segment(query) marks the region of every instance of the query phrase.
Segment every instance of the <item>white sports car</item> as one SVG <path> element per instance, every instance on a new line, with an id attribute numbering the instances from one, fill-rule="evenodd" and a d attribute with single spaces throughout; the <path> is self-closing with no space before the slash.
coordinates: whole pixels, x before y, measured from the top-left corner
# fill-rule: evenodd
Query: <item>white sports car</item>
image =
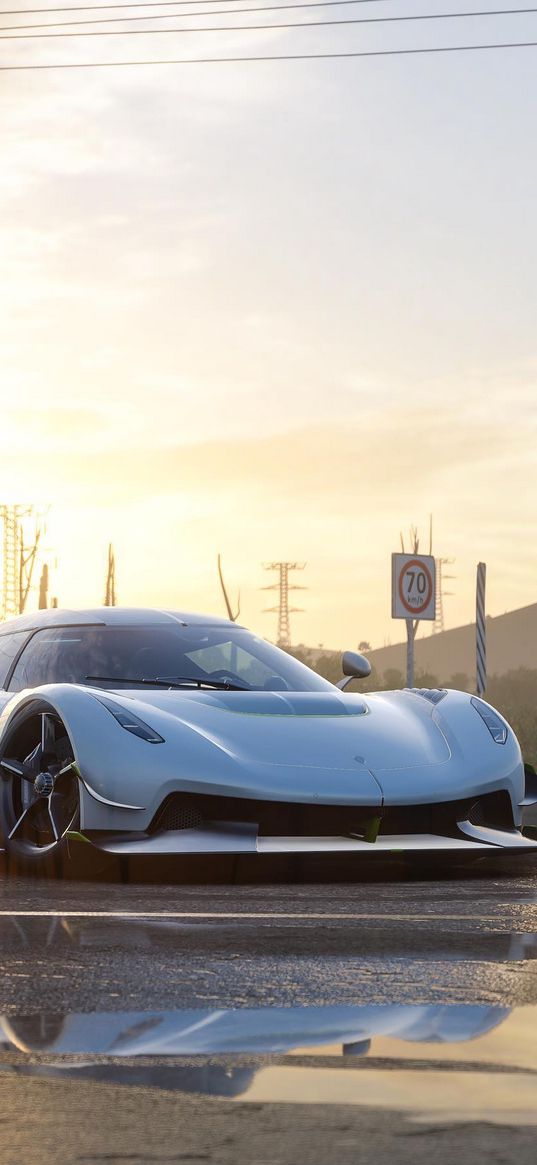
<path id="1" fill-rule="evenodd" d="M 167 611 L 108 608 L 80 612 L 52 610 L 16 618 L 0 628 L 0 843 L 16 866 L 37 870 L 89 846 L 113 855 L 311 855 L 341 855 L 349 863 L 361 856 L 424 855 L 464 859 L 506 852 L 537 852 L 537 843 L 521 832 L 523 808 L 537 800 L 536 777 L 525 769 L 516 737 L 505 720 L 484 701 L 455 690 L 407 690 L 356 695 L 343 690 L 352 677 L 368 675 L 368 661 L 350 652 L 343 655 L 344 680 L 336 687 L 281 650 L 227 620 Z"/>

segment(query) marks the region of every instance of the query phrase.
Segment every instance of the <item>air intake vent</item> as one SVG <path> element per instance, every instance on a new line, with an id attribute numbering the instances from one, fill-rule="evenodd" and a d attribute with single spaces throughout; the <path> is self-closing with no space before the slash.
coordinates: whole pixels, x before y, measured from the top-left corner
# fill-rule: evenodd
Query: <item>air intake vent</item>
<path id="1" fill-rule="evenodd" d="M 447 689 L 410 688 L 409 691 L 424 698 L 434 705 L 438 704 L 447 694 Z"/>
<path id="2" fill-rule="evenodd" d="M 183 802 L 178 797 L 171 797 L 163 805 L 160 812 L 154 822 L 153 827 L 156 831 L 160 830 L 165 831 L 181 830 L 199 828 L 203 825 L 203 815 L 196 805 Z"/>

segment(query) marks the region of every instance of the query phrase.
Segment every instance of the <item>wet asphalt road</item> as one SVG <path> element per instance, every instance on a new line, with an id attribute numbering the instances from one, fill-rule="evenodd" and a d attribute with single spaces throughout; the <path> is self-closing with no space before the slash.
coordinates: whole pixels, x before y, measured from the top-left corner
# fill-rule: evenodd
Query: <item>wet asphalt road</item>
<path id="1" fill-rule="evenodd" d="M 4 878 L 0 884 L 0 1014 L 17 1025 L 22 1017 L 76 1013 L 196 1009 L 300 1007 L 377 1004 L 470 1004 L 509 1008 L 537 1003 L 537 867 L 521 862 L 517 870 L 481 877 L 336 885 L 190 886 L 149 884 L 53 883 Z M 57 1063 L 34 1047 L 30 1053 L 11 1046 L 0 1052 L 0 1158 L 3 1165 L 31 1163 L 194 1161 L 272 1165 L 429 1160 L 474 1162 L 479 1154 L 500 1162 L 535 1161 L 537 1127 L 520 1122 L 495 1125 L 484 1119 L 413 1126 L 396 1109 L 379 1111 L 366 1105 L 240 1103 L 173 1086 L 170 1070 L 192 1063 L 192 1059 L 154 1057 L 141 1075 L 135 1061 L 71 1064 L 72 1071 L 59 1072 Z M 218 1060 L 217 1068 L 231 1076 L 243 1062 L 236 1056 Z"/>
<path id="2" fill-rule="evenodd" d="M 0 890 L 0 1012 L 34 1012 L 42 1006 L 41 988 L 47 983 L 46 999 L 53 1011 L 256 1006 L 323 1005 L 346 1002 L 537 1002 L 537 960 L 518 961 L 517 954 L 537 931 L 537 875 L 511 878 L 316 886 L 207 887 L 4 882 Z"/>

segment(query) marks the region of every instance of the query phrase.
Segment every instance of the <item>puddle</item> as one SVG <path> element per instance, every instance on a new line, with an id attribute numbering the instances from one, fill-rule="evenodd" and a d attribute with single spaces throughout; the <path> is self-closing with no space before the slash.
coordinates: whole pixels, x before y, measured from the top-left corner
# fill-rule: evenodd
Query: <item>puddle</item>
<path id="1" fill-rule="evenodd" d="M 505 1007 L 473 1005 L 379 1005 L 137 1012 L 0 1017 L 0 1073 L 85 1078 L 196 1093 L 254 1103 L 345 1105 L 400 1111 L 413 1121 L 486 1121 L 498 1124 L 537 1125 L 537 1006 Z"/>
<path id="2" fill-rule="evenodd" d="M 243 1053 L 281 1054 L 311 1048 L 318 1050 L 335 1045 L 347 1056 L 376 1054 L 376 1041 L 382 1041 L 385 1050 L 380 1054 L 398 1057 L 403 1053 L 400 1045 L 434 1045 L 436 1059 L 442 1046 L 476 1041 L 501 1026 L 513 1024 L 513 1012 L 504 1007 L 480 1005 L 405 1005 L 373 1004 L 360 1006 L 298 1007 L 137 1012 L 111 1012 L 58 1015 L 49 1013 L 11 1018 L 0 1016 L 0 1050 L 66 1055 L 155 1056 Z M 514 1015 L 524 1014 L 526 1027 L 518 1031 L 518 1043 L 525 1030 L 531 1029 L 537 1034 L 537 1006 L 518 1008 Z M 537 1068 L 537 1051 L 529 1065 L 517 1064 Z M 511 1045 L 509 1035 L 496 1043 Z M 390 1052 L 385 1049 L 390 1037 L 394 1045 Z"/>
<path id="3" fill-rule="evenodd" d="M 300 926 L 292 913 L 274 918 L 254 915 L 256 953 L 271 956 L 298 956 L 356 958 L 372 960 L 433 958 L 452 963 L 471 962 L 497 963 L 516 962 L 537 958 L 537 935 L 523 931 L 477 928 L 473 920 L 458 914 L 443 915 L 438 926 L 425 915 L 364 916 L 353 920 L 345 916 L 331 921 L 320 937 L 316 916 L 299 916 Z M 252 953 L 252 916 L 191 918 L 159 917 L 86 917 L 82 914 L 33 914 L 0 917 L 0 948 L 5 955 L 45 948 L 58 958 L 70 951 L 132 950 L 137 954 L 144 951 L 174 954 L 186 950 L 213 957 L 221 953 L 250 957 Z M 445 923 L 450 921 L 470 923 L 451 930 Z"/>
<path id="4" fill-rule="evenodd" d="M 207 1002 L 255 998 L 251 924 L 216 918 L 104 918 L 73 915 L 0 918 L 0 949 L 10 974 L 19 1014 L 0 1014 L 0 1078 L 26 1076 L 54 1081 L 55 1086 L 85 1080 L 253 1104 L 349 1106 L 373 1112 L 398 1112 L 411 1122 L 484 1122 L 505 1126 L 537 1125 L 537 1010 L 532 962 L 537 956 L 537 935 L 496 929 L 445 929 L 445 919 L 436 927 L 377 921 L 366 926 L 337 923 L 321 931 L 310 919 L 302 926 L 256 922 L 255 958 L 269 959 L 262 974 L 278 976 L 293 958 L 290 999 L 297 1001 L 301 975 L 307 980 L 302 1006 L 207 1007 Z M 147 969 L 151 965 L 174 984 L 172 1002 L 181 1000 L 181 970 L 192 977 L 209 967 L 204 1006 L 179 1009 L 148 1009 L 125 1011 L 102 1010 L 77 1010 L 92 993 L 80 990 L 75 1003 L 77 977 L 86 957 L 117 986 L 119 995 L 123 963 L 141 979 L 140 1000 L 148 999 Z M 58 1007 L 34 1014 L 35 983 L 28 992 L 23 983 L 46 960 L 48 990 L 58 987 Z M 497 1003 L 470 1002 L 487 996 L 482 985 L 496 964 L 505 968 L 489 995 Z M 400 1002 L 403 992 L 426 999 L 419 1003 Z M 466 977 L 445 972 L 454 966 L 468 970 Z M 344 960 L 347 978 L 342 982 L 339 960 Z M 373 989 L 383 1002 L 367 1002 Z M 446 997 L 461 1003 L 432 1002 Z"/>
<path id="5" fill-rule="evenodd" d="M 422 1057 L 422 1047 L 428 1047 L 435 1060 L 443 1056 L 446 1047 L 472 1042 L 472 1058 L 481 1055 L 501 1064 L 537 1068 L 537 1053 L 531 1033 L 537 1033 L 537 1007 L 507 1008 L 476 1004 L 415 1004 L 376 1004 L 310 1008 L 252 1008 L 176 1011 L 91 1012 L 87 1014 L 54 1015 L 49 1012 L 34 1016 L 0 1017 L 0 1050 L 61 1055 L 107 1055 L 111 1057 L 132 1057 L 136 1055 L 207 1055 L 231 1053 L 284 1054 L 313 1050 L 361 1057 L 372 1055 L 398 1059 L 410 1053 L 414 1059 Z M 488 1036 L 484 1053 L 481 1045 Z"/>
<path id="6" fill-rule="evenodd" d="M 537 1076 L 529 1073 L 503 1073 L 466 1071 L 456 1072 L 413 1070 L 405 1071 L 376 1069 L 354 1074 L 327 1069 L 268 1067 L 258 1073 L 241 1099 L 250 1102 L 355 1105 L 403 1112 L 418 1121 L 429 1121 L 440 1117 L 451 1122 L 484 1121 L 504 1125 L 537 1124 Z"/>

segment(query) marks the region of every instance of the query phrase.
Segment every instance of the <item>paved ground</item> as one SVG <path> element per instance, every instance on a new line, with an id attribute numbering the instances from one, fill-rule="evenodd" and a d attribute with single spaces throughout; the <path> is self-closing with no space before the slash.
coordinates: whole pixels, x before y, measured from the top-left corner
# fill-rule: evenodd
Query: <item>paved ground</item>
<path id="1" fill-rule="evenodd" d="M 320 1073 L 330 1062 L 322 1054 L 297 1057 L 224 1056 L 129 1059 L 54 1058 L 49 1041 L 69 1013 L 238 1008 L 302 1007 L 377 1004 L 473 1004 L 505 1009 L 537 1003 L 537 872 L 524 865 L 520 874 L 433 882 L 408 881 L 337 885 L 215 887 L 139 884 L 66 884 L 4 879 L 0 884 L 0 1011 L 23 1047 L 28 1031 L 31 1053 L 0 1042 L 0 1155 L 3 1165 L 30 1163 L 197 1161 L 275 1165 L 428 1160 L 474 1162 L 479 1153 L 496 1162 L 534 1162 L 537 1128 L 529 1118 L 494 1123 L 494 1115 L 454 1123 L 451 1118 L 416 1124 L 399 1110 L 356 1104 L 242 1102 L 207 1094 L 206 1080 L 219 1080 L 219 1091 L 266 1065 L 303 1065 Z M 416 1081 L 447 1067 L 440 1057 L 425 1060 L 421 1045 L 413 1061 L 389 1057 L 336 1062 L 372 1078 L 381 1066 L 406 1077 L 420 1107 Z M 470 1043 L 464 1045 L 449 1071 L 478 1073 Z M 520 1094 L 537 1080 L 528 1066 L 520 1077 Z M 35 1043 L 36 1024 L 41 1024 L 41 1050 Z"/>

